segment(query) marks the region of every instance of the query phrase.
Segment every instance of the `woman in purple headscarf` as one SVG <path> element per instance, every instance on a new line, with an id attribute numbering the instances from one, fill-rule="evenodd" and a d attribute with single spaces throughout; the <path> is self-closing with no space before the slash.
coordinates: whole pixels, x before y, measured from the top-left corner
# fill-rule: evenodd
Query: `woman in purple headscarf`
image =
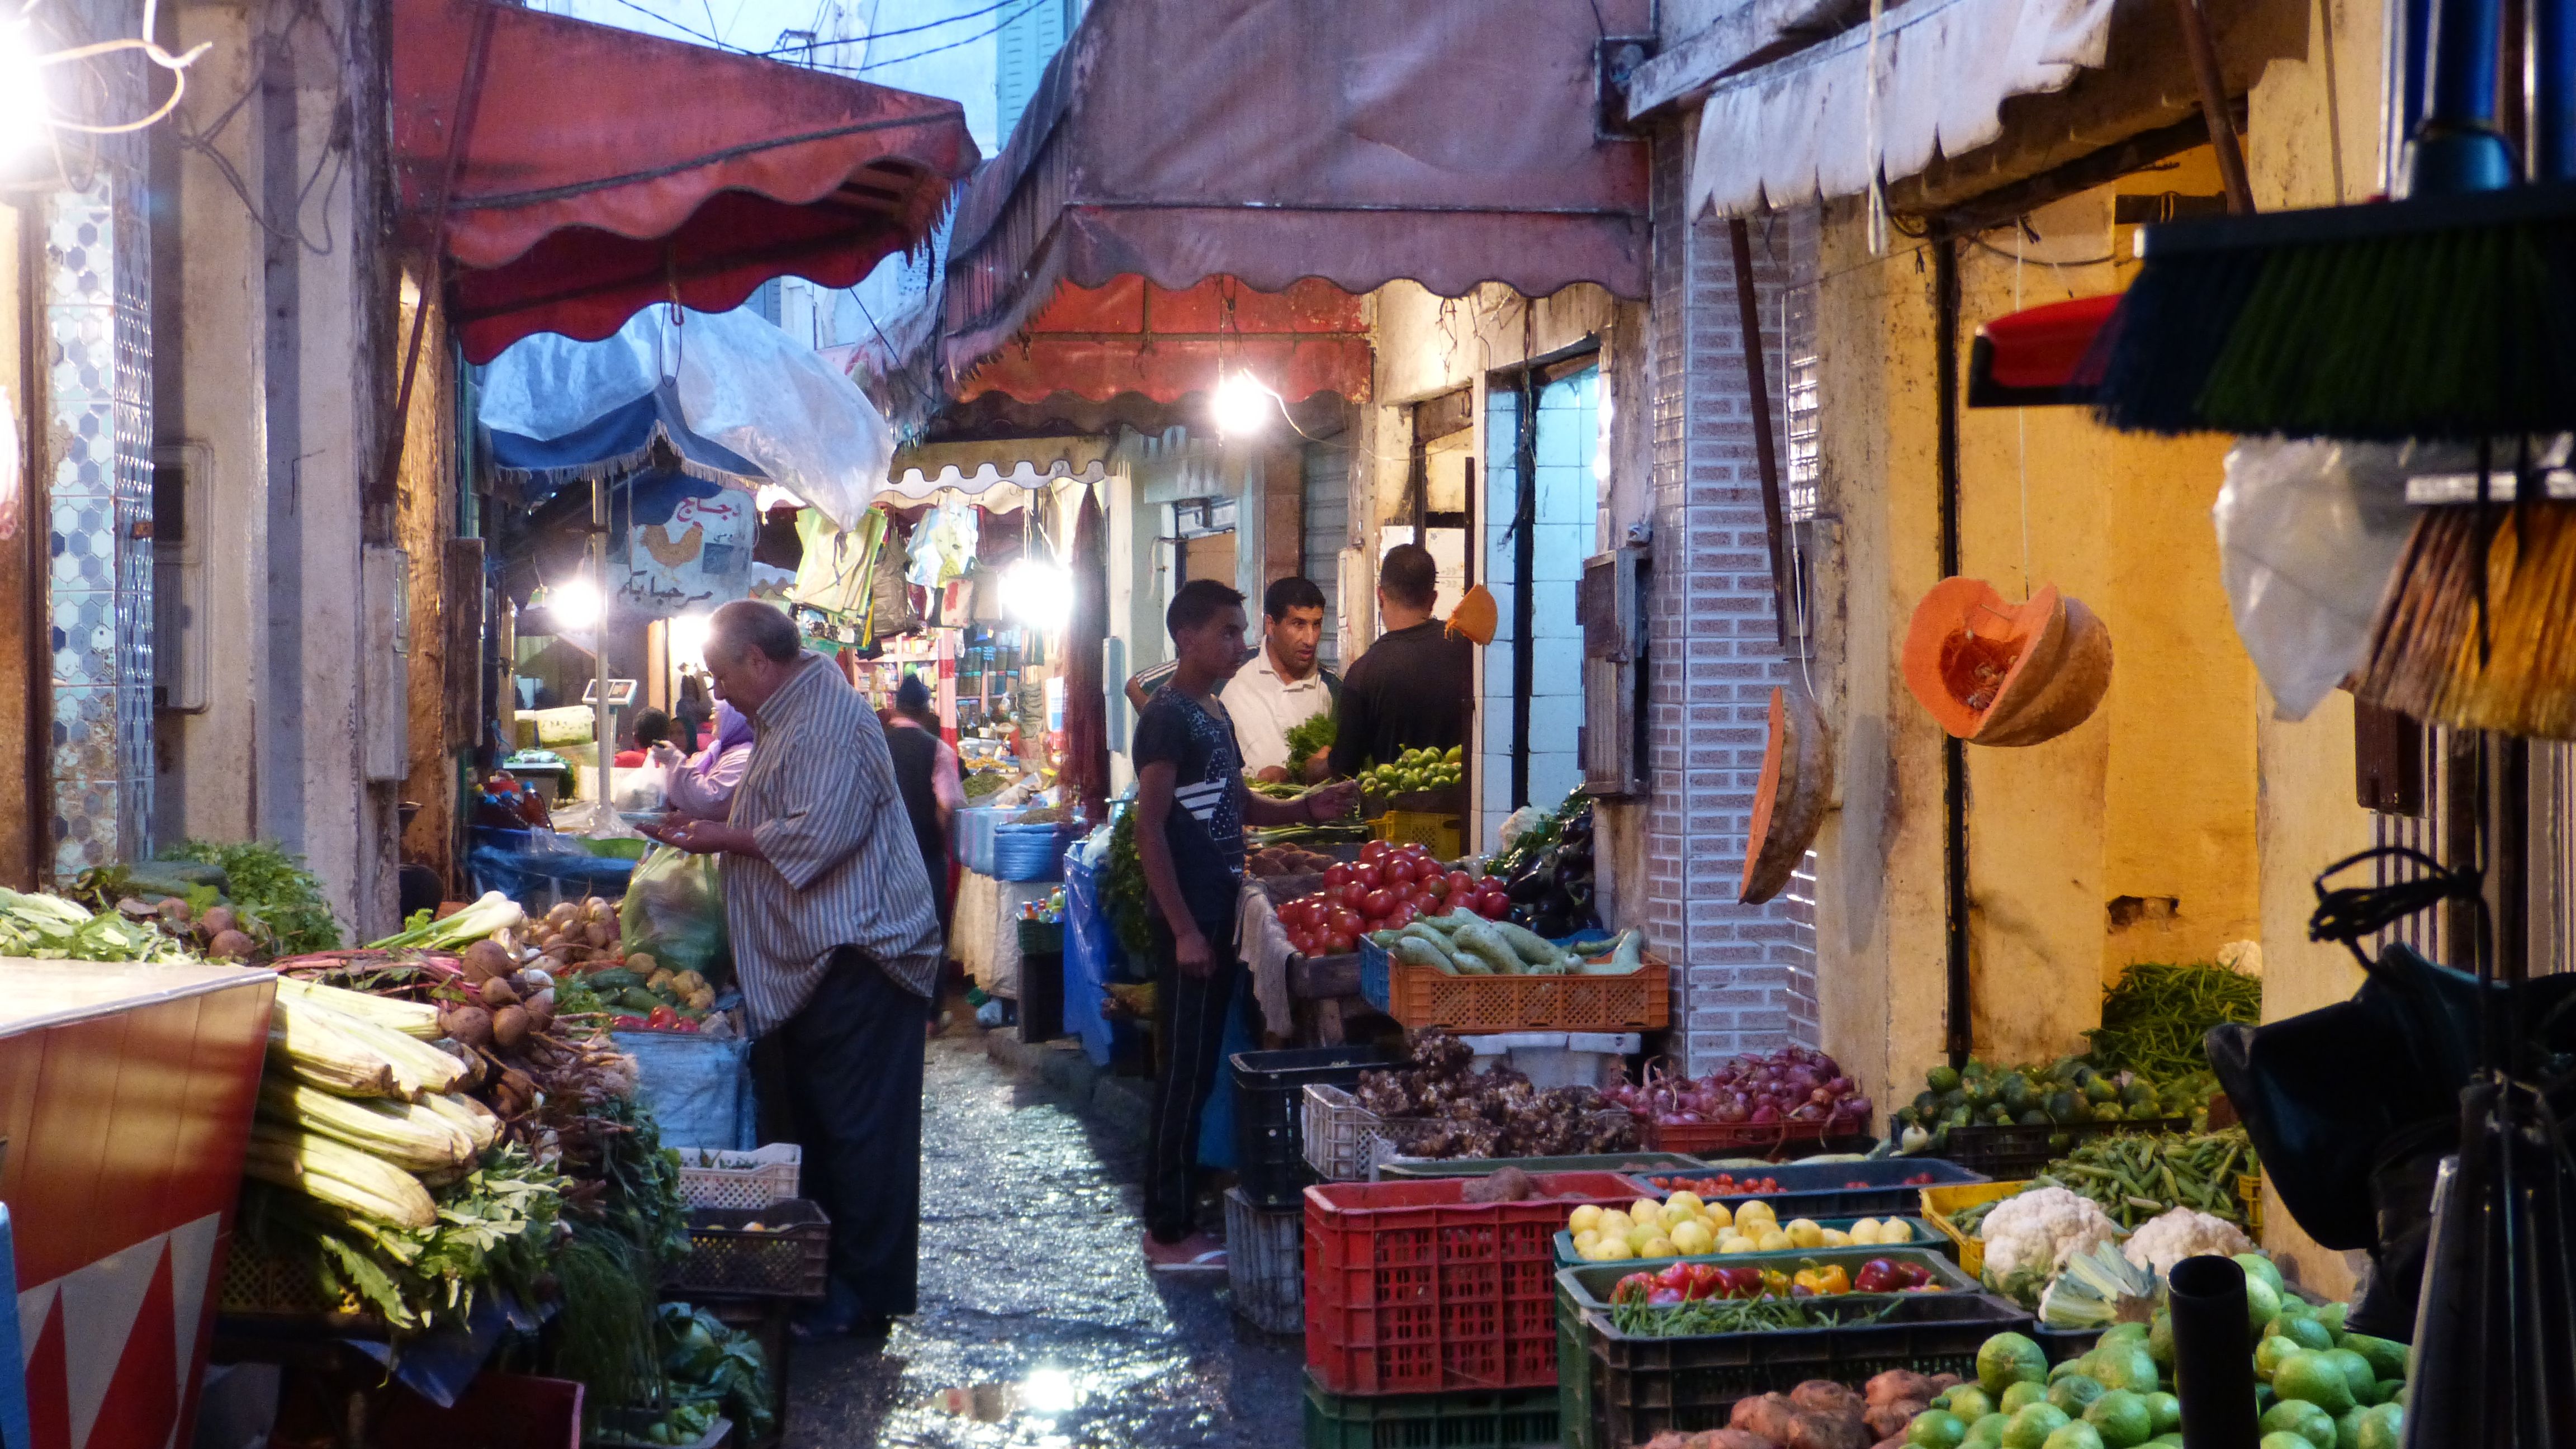
<path id="1" fill-rule="evenodd" d="M 720 699 L 713 709 L 714 733 L 707 746 L 685 759 L 668 743 L 655 746 L 653 759 L 667 769 L 666 793 L 669 808 L 683 815 L 707 821 L 723 821 L 728 818 L 732 796 L 747 769 L 753 746 L 753 728 L 749 719 Z"/>

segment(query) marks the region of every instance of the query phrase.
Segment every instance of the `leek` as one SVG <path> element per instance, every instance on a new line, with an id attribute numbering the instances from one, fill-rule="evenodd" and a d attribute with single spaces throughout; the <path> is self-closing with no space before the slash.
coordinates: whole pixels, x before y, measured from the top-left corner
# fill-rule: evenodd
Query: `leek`
<path id="1" fill-rule="evenodd" d="M 322 1136 L 255 1120 L 244 1166 L 250 1176 L 303 1192 L 338 1207 L 407 1227 L 428 1228 L 438 1223 L 436 1204 L 418 1178 L 386 1161 Z"/>
<path id="2" fill-rule="evenodd" d="M 463 909 L 442 920 L 433 920 L 370 944 L 370 950 L 417 948 L 436 950 L 455 950 L 525 922 L 525 913 L 516 902 L 497 891 L 490 891 Z"/>

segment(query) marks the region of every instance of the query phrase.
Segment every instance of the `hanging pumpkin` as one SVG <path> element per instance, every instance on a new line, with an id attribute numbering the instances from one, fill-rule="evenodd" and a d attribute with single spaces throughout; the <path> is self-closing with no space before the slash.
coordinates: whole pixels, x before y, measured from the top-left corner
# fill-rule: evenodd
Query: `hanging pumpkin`
<path id="1" fill-rule="evenodd" d="M 1767 739 L 1748 836 L 1739 900 L 1747 904 L 1767 903 L 1785 889 L 1821 827 L 1832 796 L 1831 737 L 1813 701 L 1802 690 L 1793 692 L 1774 686 L 1770 695 Z"/>
<path id="2" fill-rule="evenodd" d="M 1933 587 L 1914 611 L 1901 660 L 1908 688 L 1949 734 L 1975 743 L 1999 746 L 2032 746 L 2072 730 L 2092 714 L 2107 691 L 2113 662 L 2108 630 L 2088 608 L 2047 585 L 2025 603 L 2011 604 L 1982 580 L 1954 576 Z"/>
<path id="3" fill-rule="evenodd" d="M 1467 590 L 1447 622 L 1446 633 L 1463 637 L 1480 647 L 1490 644 L 1498 626 L 1498 612 L 1495 598 L 1486 587 L 1480 583 Z"/>

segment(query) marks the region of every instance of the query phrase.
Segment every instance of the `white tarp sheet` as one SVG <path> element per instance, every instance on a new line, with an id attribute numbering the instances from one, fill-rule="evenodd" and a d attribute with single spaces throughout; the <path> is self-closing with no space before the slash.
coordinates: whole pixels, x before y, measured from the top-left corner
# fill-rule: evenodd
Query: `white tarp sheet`
<path id="1" fill-rule="evenodd" d="M 885 479 L 895 449 L 891 428 L 863 392 L 817 352 L 746 309 L 716 315 L 686 310 L 681 325 L 671 325 L 672 307 L 657 305 L 642 310 L 611 338 L 586 343 L 542 333 L 514 343 L 492 362 L 482 389 L 478 418 L 487 426 L 537 439 L 556 439 L 651 392 L 662 377 L 673 377 L 688 428 L 756 465 L 771 482 L 845 529 L 855 526 Z"/>
<path id="2" fill-rule="evenodd" d="M 1919 173 L 1939 154 L 1955 158 L 2002 135 L 1999 107 L 2008 97 L 2064 89 L 2082 69 L 2104 66 L 2114 0 L 1914 0 L 1887 11 L 1877 36 L 1877 136 L 1870 134 L 1870 31 L 1865 25 L 1767 65 L 1716 82 L 1703 107 L 1689 191 L 1690 214 L 1733 215 L 1866 192 L 1874 170 L 1891 182 Z"/>

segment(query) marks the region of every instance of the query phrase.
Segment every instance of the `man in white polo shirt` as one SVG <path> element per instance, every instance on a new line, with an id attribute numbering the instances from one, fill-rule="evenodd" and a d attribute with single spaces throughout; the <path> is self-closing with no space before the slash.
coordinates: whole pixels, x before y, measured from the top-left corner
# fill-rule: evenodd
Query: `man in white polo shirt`
<path id="1" fill-rule="evenodd" d="M 1325 600 L 1317 585 L 1305 577 L 1291 576 L 1275 580 L 1264 593 L 1263 642 L 1258 654 L 1232 677 L 1219 697 L 1232 718 L 1244 766 L 1262 780 L 1289 780 L 1288 732 L 1314 716 L 1331 712 L 1340 681 L 1318 665 L 1318 649 L 1324 628 Z M 1323 755 L 1318 751 L 1307 778 L 1320 779 Z"/>

